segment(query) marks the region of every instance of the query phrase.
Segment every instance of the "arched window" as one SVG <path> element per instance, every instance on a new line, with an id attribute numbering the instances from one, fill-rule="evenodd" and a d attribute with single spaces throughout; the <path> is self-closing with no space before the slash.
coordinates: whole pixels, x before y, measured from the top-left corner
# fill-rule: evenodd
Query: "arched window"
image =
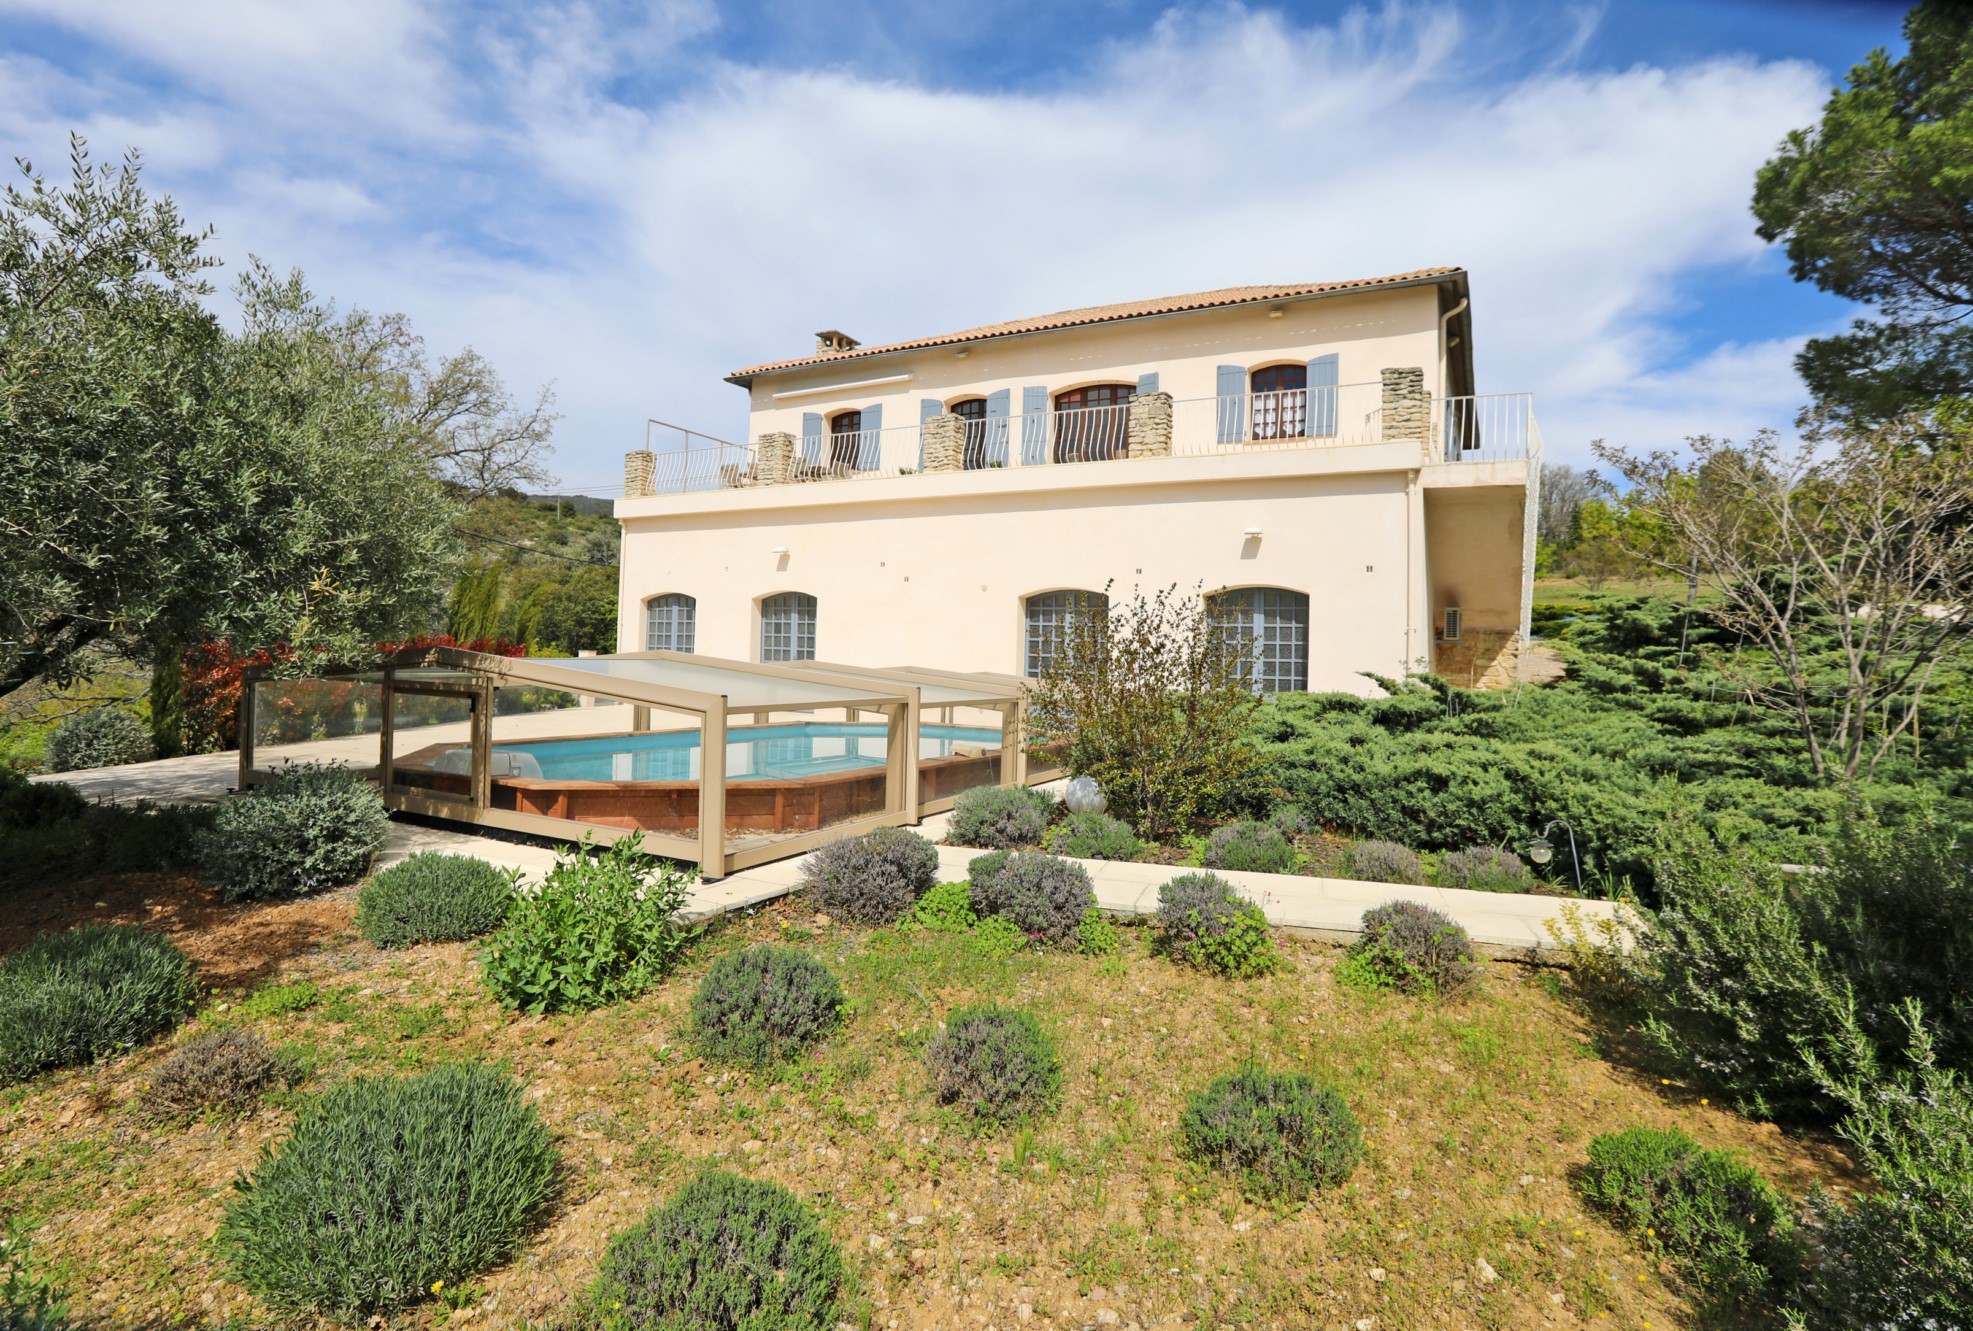
<path id="1" fill-rule="evenodd" d="M 646 622 L 646 650 L 691 653 L 695 651 L 696 625 L 696 602 L 693 597 L 682 594 L 667 594 L 651 598 L 647 603 Z"/>
<path id="2" fill-rule="evenodd" d="M 816 654 L 817 599 L 813 596 L 795 591 L 766 597 L 761 602 L 760 661 L 765 662 L 813 660 Z"/>
<path id="3" fill-rule="evenodd" d="M 831 475 L 847 475 L 859 469 L 864 439 L 863 413 L 860 409 L 839 412 L 830 419 L 830 433 L 828 468 Z"/>
<path id="4" fill-rule="evenodd" d="M 1046 667 L 1054 661 L 1064 637 L 1082 616 L 1107 617 L 1108 599 L 1106 593 L 1080 590 L 1062 590 L 1027 597 L 1024 602 L 1026 623 L 1024 672 L 1028 678 L 1038 678 Z"/>
<path id="5" fill-rule="evenodd" d="M 987 402 L 984 397 L 961 400 L 953 403 L 946 410 L 964 420 L 963 465 L 965 469 L 981 469 L 987 465 L 986 446 L 986 424 Z"/>
<path id="6" fill-rule="evenodd" d="M 1099 384 L 1060 393 L 1055 399 L 1055 440 L 1052 460 L 1059 462 L 1105 460 L 1128 456 L 1128 438 L 1129 400 L 1136 391 L 1136 384 Z"/>
<path id="7" fill-rule="evenodd" d="M 1308 596 L 1282 588 L 1242 588 L 1213 595 L 1210 606 L 1233 641 L 1248 651 L 1253 689 L 1261 694 L 1305 690 L 1308 683 Z"/>
<path id="8" fill-rule="evenodd" d="M 1308 369 L 1305 363 L 1268 366 L 1252 371 L 1250 378 L 1252 440 L 1302 438 L 1307 436 Z"/>

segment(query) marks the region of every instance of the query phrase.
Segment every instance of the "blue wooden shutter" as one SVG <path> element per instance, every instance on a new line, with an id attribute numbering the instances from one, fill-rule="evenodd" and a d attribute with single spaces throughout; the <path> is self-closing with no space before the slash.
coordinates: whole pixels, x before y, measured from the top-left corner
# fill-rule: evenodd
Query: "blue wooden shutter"
<path id="1" fill-rule="evenodd" d="M 802 419 L 802 458 L 809 467 L 819 467 L 821 463 L 823 427 L 823 419 L 820 413 L 804 412 Z"/>
<path id="2" fill-rule="evenodd" d="M 919 445 L 917 469 L 921 474 L 926 468 L 925 454 L 925 428 L 930 419 L 943 413 L 944 405 L 940 399 L 922 398 L 920 405 L 920 417 L 921 425 L 919 437 Z"/>
<path id="3" fill-rule="evenodd" d="M 1216 372 L 1217 422 L 1217 441 L 1222 444 L 1241 442 L 1246 436 L 1247 403 L 1246 399 L 1247 373 L 1245 367 L 1237 365 L 1219 365 Z"/>
<path id="4" fill-rule="evenodd" d="M 1023 465 L 1042 465 L 1046 460 L 1048 391 L 1045 386 L 1026 386 L 1023 390 Z"/>
<path id="5" fill-rule="evenodd" d="M 1139 376 L 1136 390 L 1137 394 L 1147 394 L 1159 392 L 1159 372 L 1150 372 Z"/>
<path id="6" fill-rule="evenodd" d="M 857 471 L 876 471 L 881 465 L 881 436 L 883 408 L 880 403 L 863 408 L 861 415 L 861 430 L 858 441 Z"/>
<path id="7" fill-rule="evenodd" d="M 1009 463 L 1009 430 L 1011 410 L 1011 390 L 1001 389 L 989 394 L 986 399 L 983 451 L 986 466 L 1005 466 Z"/>
<path id="8" fill-rule="evenodd" d="M 1333 353 L 1307 361 L 1307 402 L 1306 431 L 1309 436 L 1335 436 L 1338 432 L 1339 404 L 1338 356 Z"/>

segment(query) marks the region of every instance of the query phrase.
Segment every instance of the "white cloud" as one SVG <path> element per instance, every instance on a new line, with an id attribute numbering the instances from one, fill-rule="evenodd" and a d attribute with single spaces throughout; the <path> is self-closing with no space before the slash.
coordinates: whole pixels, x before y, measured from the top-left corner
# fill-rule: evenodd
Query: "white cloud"
<path id="1" fill-rule="evenodd" d="M 1659 444 L 1689 433 L 1788 424 L 1797 391 L 1785 341 L 1750 347 L 1685 346 L 1675 331 L 1679 291 L 1709 270 L 1764 262 L 1746 212 L 1753 170 L 1787 129 L 1814 119 L 1826 79 L 1804 64 L 1727 60 L 1599 73 L 1571 67 L 1583 29 L 1566 25 L 1540 72 L 1513 77 L 1496 36 L 1474 34 L 1451 9 L 1359 11 L 1319 28 L 1237 8 L 1175 12 L 1040 91 L 951 90 L 827 69 L 782 72 L 721 61 L 691 41 L 715 21 L 693 3 L 660 9 L 631 35 L 580 5 L 496 29 L 422 6 L 367 0 L 362 18 L 309 18 L 285 27 L 264 17 L 172 37 L 134 0 L 127 5 L 41 5 L 43 15 L 146 53 L 198 94 L 133 101 L 130 87 L 46 72 L 0 96 L 0 137 L 45 143 L 56 124 L 128 129 L 193 217 L 218 217 L 228 253 L 304 265 L 316 287 L 354 304 L 407 310 L 436 346 L 472 341 L 521 386 L 555 378 L 567 413 L 560 466 L 571 482 L 608 481 L 648 414 L 733 433 L 743 420 L 743 395 L 718 380 L 732 366 L 801 351 L 812 328 L 838 325 L 878 341 L 1081 304 L 1242 282 L 1350 277 L 1455 262 L 1471 269 L 1482 388 L 1534 390 L 1554 455 L 1577 461 L 1592 434 Z M 186 145 L 193 161 L 177 165 L 161 144 Z M 631 75 L 666 95 L 622 91 Z"/>

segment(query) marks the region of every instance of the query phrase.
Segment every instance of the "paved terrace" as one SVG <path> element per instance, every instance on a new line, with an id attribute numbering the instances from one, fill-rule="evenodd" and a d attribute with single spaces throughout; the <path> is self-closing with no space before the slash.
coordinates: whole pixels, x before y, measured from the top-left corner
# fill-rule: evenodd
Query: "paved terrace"
<path id="1" fill-rule="evenodd" d="M 1481 892 L 1417 885 L 1392 885 L 1296 875 L 1220 871 L 1261 907 L 1272 923 L 1293 933 L 1346 944 L 1360 936 L 1360 918 L 1366 910 L 1396 898 L 1415 900 L 1442 911 L 1463 926 L 1482 952 L 1497 959 L 1554 964 L 1563 958 L 1545 924 L 1556 917 L 1565 900 L 1551 896 Z M 236 753 L 191 756 L 36 779 L 68 781 L 91 798 L 189 803 L 221 802 L 238 777 Z M 469 855 L 537 877 L 554 864 L 554 851 L 544 847 L 395 820 L 380 864 L 390 864 L 419 851 L 432 850 Z M 803 856 L 760 866 L 695 888 L 687 904 L 690 917 L 704 918 L 768 902 L 797 890 Z M 1080 860 L 1091 876 L 1100 908 L 1119 918 L 1134 919 L 1155 913 L 1159 885 L 1185 870 L 1166 865 Z M 968 862 L 982 852 L 974 848 L 939 845 L 941 882 L 964 878 Z M 1619 908 L 1606 900 L 1577 902 L 1587 924 L 1611 917 Z M 928 817 L 918 831 L 936 840 L 944 835 L 949 814 Z"/>

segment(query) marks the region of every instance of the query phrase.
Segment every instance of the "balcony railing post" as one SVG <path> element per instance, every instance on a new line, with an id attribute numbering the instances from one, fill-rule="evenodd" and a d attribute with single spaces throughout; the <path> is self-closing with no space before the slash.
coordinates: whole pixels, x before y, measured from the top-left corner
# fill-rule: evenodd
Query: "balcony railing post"
<path id="1" fill-rule="evenodd" d="M 1171 394 L 1165 392 L 1135 393 L 1129 400 L 1126 432 L 1127 454 L 1133 458 L 1169 457 L 1172 453 L 1173 401 Z"/>
<path id="2" fill-rule="evenodd" d="M 966 422 L 962 417 L 951 413 L 944 413 L 927 418 L 922 424 L 923 452 L 923 470 L 928 473 L 956 472 L 964 469 Z"/>
<path id="3" fill-rule="evenodd" d="M 624 458 L 624 494 L 626 498 L 636 498 L 649 497 L 655 494 L 656 455 L 651 449 L 629 451 Z"/>
<path id="4" fill-rule="evenodd" d="M 788 483 L 792 478 L 795 454 L 795 438 L 791 432 L 771 432 L 761 435 L 755 446 L 753 472 L 755 485 L 776 485 Z"/>
<path id="5" fill-rule="evenodd" d="M 1388 442 L 1417 442 L 1422 446 L 1430 442 L 1430 400 L 1426 392 L 1423 369 L 1419 367 L 1394 367 L 1381 370 L 1381 422 L 1383 439 Z"/>

